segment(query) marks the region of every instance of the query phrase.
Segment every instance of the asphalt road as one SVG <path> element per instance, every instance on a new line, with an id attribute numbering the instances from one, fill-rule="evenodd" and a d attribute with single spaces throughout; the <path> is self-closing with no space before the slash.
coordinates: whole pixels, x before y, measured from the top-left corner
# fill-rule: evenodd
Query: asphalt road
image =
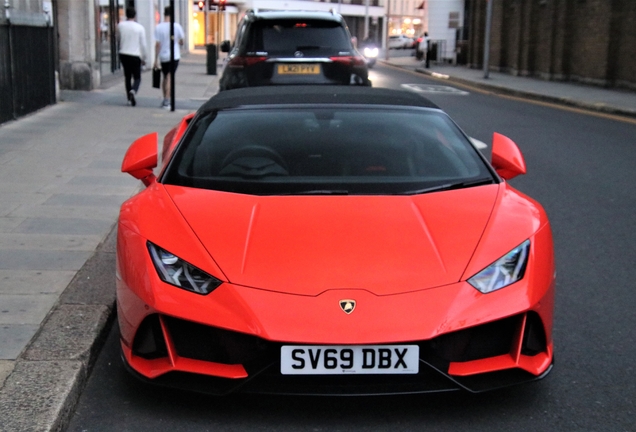
<path id="1" fill-rule="evenodd" d="M 447 431 L 631 431 L 636 429 L 636 380 L 634 376 L 636 306 L 636 249 L 633 243 L 636 230 L 636 125 L 568 110 L 485 94 L 456 86 L 468 94 L 429 86 L 449 86 L 420 75 L 378 65 L 372 71 L 373 86 L 399 88 L 405 83 L 424 87 L 428 97 L 448 112 L 469 135 L 489 144 L 493 131 L 507 135 L 519 145 L 526 159 L 529 174 L 511 181 L 514 186 L 541 202 L 550 216 L 554 233 L 557 265 L 557 287 L 554 335 L 556 366 L 548 377 L 540 382 L 477 396 L 459 393 L 401 397 L 326 398 L 233 396 L 229 398 L 217 398 L 151 387 L 138 383 L 123 370 L 120 363 L 115 326 L 102 352 L 68 430 L 73 431 L 283 431 L 424 430 Z"/>

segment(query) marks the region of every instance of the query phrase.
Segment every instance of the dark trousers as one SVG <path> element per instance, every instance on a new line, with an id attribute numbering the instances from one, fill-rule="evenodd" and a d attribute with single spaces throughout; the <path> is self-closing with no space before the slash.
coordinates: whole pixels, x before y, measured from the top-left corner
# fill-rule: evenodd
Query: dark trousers
<path id="1" fill-rule="evenodd" d="M 122 65 L 124 71 L 126 92 L 128 94 L 132 88 L 137 94 L 140 85 L 141 79 L 141 61 L 140 57 L 136 56 L 132 56 L 124 54 L 119 54 L 120 61 Z M 131 86 L 131 77 L 133 81 Z"/>

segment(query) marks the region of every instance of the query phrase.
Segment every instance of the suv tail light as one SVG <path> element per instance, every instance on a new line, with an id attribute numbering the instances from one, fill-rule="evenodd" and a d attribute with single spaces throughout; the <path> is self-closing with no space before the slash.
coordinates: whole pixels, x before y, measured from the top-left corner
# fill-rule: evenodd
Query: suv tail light
<path id="1" fill-rule="evenodd" d="M 341 63 L 350 66 L 364 66 L 366 63 L 363 57 L 359 56 L 334 56 L 329 58 L 334 62 Z"/>
<path id="2" fill-rule="evenodd" d="M 268 58 L 264 56 L 235 56 L 228 62 L 227 66 L 234 68 L 241 68 L 248 67 L 260 62 L 264 61 Z"/>

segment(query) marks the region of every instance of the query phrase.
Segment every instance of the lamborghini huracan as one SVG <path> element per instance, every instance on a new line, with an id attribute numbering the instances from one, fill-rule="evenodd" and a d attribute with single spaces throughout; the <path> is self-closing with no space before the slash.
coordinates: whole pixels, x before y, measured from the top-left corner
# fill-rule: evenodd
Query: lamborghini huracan
<path id="1" fill-rule="evenodd" d="M 135 140 L 124 157 L 121 170 L 141 180 L 146 187 L 122 205 L 117 227 L 117 303 L 123 362 L 132 375 L 152 383 L 214 394 L 238 392 L 302 395 L 371 395 L 459 391 L 479 392 L 544 378 L 553 366 L 552 330 L 555 275 L 552 233 L 542 205 L 510 186 L 509 180 L 526 172 L 525 160 L 515 142 L 494 132 L 489 161 L 444 111 L 416 93 L 378 88 L 289 86 L 236 89 L 219 93 L 165 135 L 160 158 L 157 132 Z"/>

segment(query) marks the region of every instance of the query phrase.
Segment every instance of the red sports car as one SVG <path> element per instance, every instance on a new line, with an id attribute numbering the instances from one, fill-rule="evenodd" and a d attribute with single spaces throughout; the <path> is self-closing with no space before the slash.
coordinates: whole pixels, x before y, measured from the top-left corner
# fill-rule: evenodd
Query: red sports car
<path id="1" fill-rule="evenodd" d="M 249 88 L 219 93 L 172 130 L 164 141 L 162 168 L 156 174 L 158 138 L 156 132 L 134 141 L 123 161 L 122 170 L 143 181 L 147 188 L 122 205 L 118 228 L 117 261 L 118 315 L 124 363 L 134 375 L 156 383 L 218 394 L 237 392 L 332 395 L 417 393 L 456 390 L 481 391 L 542 378 L 552 369 L 553 355 L 552 329 L 555 274 L 551 228 L 542 205 L 512 188 L 506 181 L 526 171 L 524 158 L 512 140 L 495 133 L 492 140 L 492 162 L 488 162 L 447 114 L 416 93 L 375 88 L 290 86 Z"/>

